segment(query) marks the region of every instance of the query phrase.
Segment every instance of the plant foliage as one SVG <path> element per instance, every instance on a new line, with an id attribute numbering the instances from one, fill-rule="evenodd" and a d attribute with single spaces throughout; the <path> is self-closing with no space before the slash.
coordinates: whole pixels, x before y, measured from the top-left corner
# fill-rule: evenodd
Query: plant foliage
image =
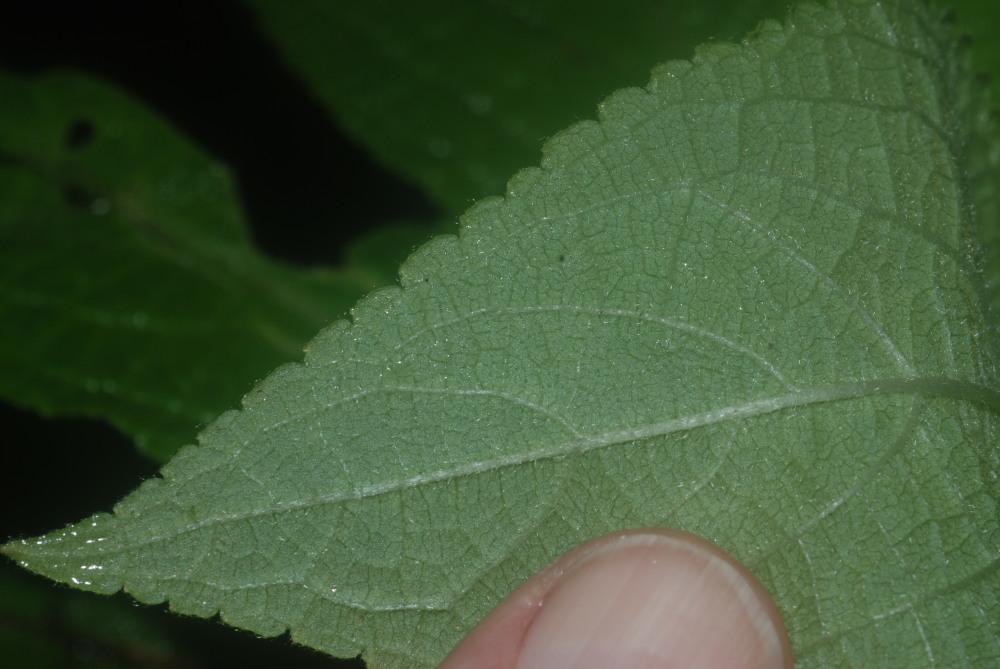
<path id="1" fill-rule="evenodd" d="M 593 535 L 627 526 L 670 525 L 708 536 L 745 562 L 764 581 L 784 613 L 799 666 L 984 666 L 1000 658 L 997 482 L 1000 393 L 993 271 L 988 246 L 996 134 L 961 65 L 964 57 L 936 7 L 922 3 L 837 0 L 824 7 L 801 5 L 782 23 L 764 22 L 746 42 L 702 46 L 692 59 L 658 66 L 645 88 L 624 88 L 600 104 L 598 119 L 575 124 L 546 142 L 540 166 L 516 173 L 503 196 L 481 200 L 462 217 L 458 235 L 438 237 L 415 252 L 400 269 L 400 286 L 375 291 L 311 342 L 303 362 L 281 366 L 148 481 L 113 509 L 42 537 L 7 543 L 2 550 L 29 569 L 87 590 L 131 596 L 270 636 L 289 631 L 295 641 L 340 657 L 362 653 L 373 667 L 432 667 L 504 593 L 562 551 Z M 205 271 L 232 267 L 209 258 Z"/>

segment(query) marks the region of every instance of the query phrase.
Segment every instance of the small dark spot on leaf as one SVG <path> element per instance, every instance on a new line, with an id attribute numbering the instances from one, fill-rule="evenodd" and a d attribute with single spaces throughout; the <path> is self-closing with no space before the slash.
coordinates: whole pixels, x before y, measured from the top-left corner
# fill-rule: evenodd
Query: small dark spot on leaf
<path id="1" fill-rule="evenodd" d="M 80 149 L 92 142 L 95 134 L 95 130 L 93 124 L 89 121 L 85 119 L 78 119 L 71 124 L 67 130 L 64 141 L 67 148 L 74 150 Z"/>
<path id="2" fill-rule="evenodd" d="M 558 261 L 560 262 L 564 262 L 565 258 L 565 256 L 564 254 L 560 254 L 558 257 Z"/>

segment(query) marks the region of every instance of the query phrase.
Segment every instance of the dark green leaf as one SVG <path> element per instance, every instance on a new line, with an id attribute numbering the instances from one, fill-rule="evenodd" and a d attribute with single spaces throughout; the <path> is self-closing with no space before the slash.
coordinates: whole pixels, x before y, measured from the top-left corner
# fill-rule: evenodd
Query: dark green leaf
<path id="1" fill-rule="evenodd" d="M 387 164 L 417 182 L 449 211 L 460 213 L 475 199 L 503 192 L 504 183 L 515 170 L 536 162 L 543 141 L 575 120 L 591 117 L 594 101 L 623 86 L 644 83 L 650 64 L 672 57 L 686 57 L 706 35 L 720 40 L 740 37 L 765 15 L 784 13 L 789 3 L 777 0 L 684 0 L 667 3 L 627 0 L 612 3 L 571 0 L 463 2 L 440 0 L 416 3 L 391 0 L 357 3 L 332 3 L 322 0 L 276 3 L 265 0 L 246 0 L 259 16 L 262 30 L 271 35 L 288 60 L 331 111 Z"/>
<path id="2" fill-rule="evenodd" d="M 64 74 L 28 79 L 0 74 L 0 242 L 0 393 L 11 401 L 46 413 L 103 417 L 134 438 L 143 451 L 163 462 L 201 426 L 228 408 L 274 366 L 300 357 L 303 344 L 317 329 L 344 312 L 373 282 L 367 275 L 296 269 L 263 258 L 251 247 L 226 172 L 184 141 L 166 124 L 112 88 L 81 75 Z"/>

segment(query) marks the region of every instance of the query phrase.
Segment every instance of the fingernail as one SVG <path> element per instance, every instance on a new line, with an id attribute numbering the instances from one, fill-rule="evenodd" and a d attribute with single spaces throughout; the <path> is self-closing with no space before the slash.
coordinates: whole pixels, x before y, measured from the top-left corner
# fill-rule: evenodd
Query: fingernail
<path id="1" fill-rule="evenodd" d="M 660 669 L 680 667 L 779 669 L 792 666 L 784 627 L 773 601 L 758 581 L 736 560 L 711 543 L 685 532 L 626 534 L 599 547 L 568 568 L 545 598 L 527 633 L 517 669 Z"/>

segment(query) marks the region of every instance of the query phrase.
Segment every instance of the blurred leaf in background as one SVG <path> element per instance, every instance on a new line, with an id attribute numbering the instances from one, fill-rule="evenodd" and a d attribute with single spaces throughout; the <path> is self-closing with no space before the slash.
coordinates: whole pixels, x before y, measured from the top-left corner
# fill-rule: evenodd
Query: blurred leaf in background
<path id="1" fill-rule="evenodd" d="M 363 272 L 298 269 L 263 257 L 251 245 L 226 170 L 200 153 L 168 125 L 113 88 L 82 74 L 53 74 L 28 78 L 0 75 L 0 143 L 5 158 L 0 166 L 0 316 L 6 324 L 0 334 L 0 393 L 10 401 L 50 414 L 102 417 L 133 438 L 141 449 L 161 462 L 194 437 L 193 429 L 222 412 L 274 367 L 299 356 L 304 342 L 345 310 L 374 284 Z"/>
<path id="2" fill-rule="evenodd" d="M 652 64 L 689 55 L 705 39 L 738 40 L 764 17 L 781 17 L 789 3 L 775 0 L 719 0 L 710 3 L 627 0 L 615 3 L 511 0 L 461 3 L 453 0 L 407 3 L 385 0 L 361 3 L 334 3 L 312 0 L 286 5 L 260 0 L 249 0 L 262 26 L 297 73 L 332 114 L 385 164 L 420 185 L 447 212 L 457 215 L 480 197 L 502 194 L 507 181 L 518 169 L 536 162 L 542 142 L 574 121 L 593 117 L 596 103 L 618 87 L 645 85 Z"/>

